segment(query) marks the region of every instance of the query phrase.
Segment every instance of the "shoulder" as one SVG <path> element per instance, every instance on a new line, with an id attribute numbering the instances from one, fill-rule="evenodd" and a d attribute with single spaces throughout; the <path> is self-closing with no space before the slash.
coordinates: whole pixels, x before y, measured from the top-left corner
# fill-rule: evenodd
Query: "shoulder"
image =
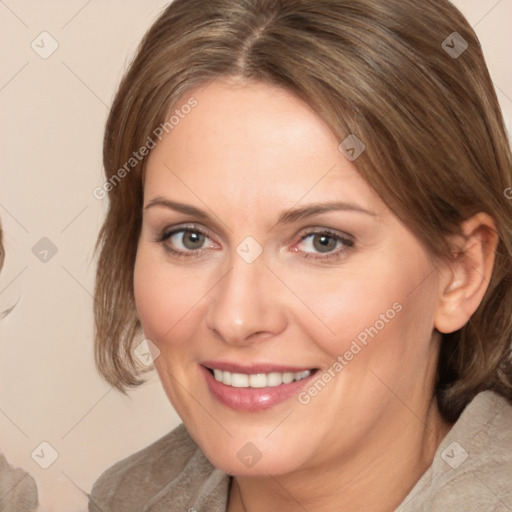
<path id="1" fill-rule="evenodd" d="M 36 483 L 32 477 L 22 469 L 14 468 L 9 464 L 4 456 L 0 452 L 0 510 L 8 510 L 12 512 L 30 512 L 36 510 L 38 503 L 38 495 Z"/>
<path id="2" fill-rule="evenodd" d="M 115 464 L 104 472 L 95 483 L 89 497 L 89 511 L 113 512 L 115 511 L 140 510 L 156 511 L 187 510 L 203 493 L 215 491 L 215 486 L 210 485 L 213 477 L 217 484 L 223 482 L 226 492 L 228 477 L 214 468 L 192 439 L 183 424 L 168 434 L 142 450 Z M 172 502 L 173 508 L 168 508 Z"/>
<path id="3" fill-rule="evenodd" d="M 500 396 L 490 391 L 486 391 L 477 395 L 467 407 L 439 447 L 430 468 L 421 478 L 398 510 L 402 512 L 423 510 L 431 512 L 450 510 L 452 512 L 462 511 L 467 512 L 494 512 L 507 511 L 512 508 L 512 405 Z"/>

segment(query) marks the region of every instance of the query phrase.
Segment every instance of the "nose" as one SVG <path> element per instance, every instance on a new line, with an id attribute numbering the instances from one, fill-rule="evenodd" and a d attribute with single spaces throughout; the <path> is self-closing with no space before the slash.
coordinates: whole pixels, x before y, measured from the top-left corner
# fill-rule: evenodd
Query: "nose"
<path id="1" fill-rule="evenodd" d="M 232 267 L 209 294 L 210 299 L 206 316 L 207 326 L 216 336 L 226 343 L 233 345 L 242 345 L 249 344 L 259 339 L 268 338 L 280 334 L 286 327 L 286 313 L 284 304 L 279 301 L 282 292 L 279 288 L 279 282 L 267 267 L 262 256 L 252 263 L 248 263 L 235 254 Z"/>

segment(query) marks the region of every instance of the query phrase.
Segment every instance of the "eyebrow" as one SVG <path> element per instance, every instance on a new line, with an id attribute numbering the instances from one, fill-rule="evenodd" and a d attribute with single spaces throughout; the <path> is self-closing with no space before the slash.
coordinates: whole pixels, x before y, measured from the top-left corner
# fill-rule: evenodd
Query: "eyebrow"
<path id="1" fill-rule="evenodd" d="M 378 216 L 375 212 L 366 209 L 356 204 L 345 202 L 327 202 L 308 205 L 303 207 L 290 209 L 282 213 L 278 219 L 277 224 L 286 224 L 296 222 L 308 217 L 334 211 L 347 211 L 365 214 L 371 216 Z M 210 220 L 211 218 L 206 212 L 193 206 L 173 201 L 161 197 L 157 197 L 149 201 L 144 210 L 157 206 L 168 208 L 184 214 L 192 215 L 201 220 Z"/>
<path id="2" fill-rule="evenodd" d="M 159 206 L 174 210 L 181 213 L 191 215 L 196 217 L 202 220 L 209 220 L 210 216 L 202 210 L 190 205 L 173 201 L 161 197 L 157 197 L 148 202 L 148 203 L 144 208 L 144 210 L 157 206 Z"/>
<path id="3" fill-rule="evenodd" d="M 313 204 L 299 208 L 290 209 L 282 213 L 279 218 L 278 223 L 291 223 L 312 216 L 333 211 L 347 211 L 365 214 L 371 216 L 378 216 L 375 212 L 366 209 L 356 204 L 345 202 L 328 202 L 326 203 L 321 203 Z"/>

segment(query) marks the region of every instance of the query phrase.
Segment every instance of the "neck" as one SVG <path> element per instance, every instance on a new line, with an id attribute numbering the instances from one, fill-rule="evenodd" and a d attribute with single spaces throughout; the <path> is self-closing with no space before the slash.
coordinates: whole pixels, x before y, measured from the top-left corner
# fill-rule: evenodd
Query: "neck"
<path id="1" fill-rule="evenodd" d="M 227 512 L 253 512 L 259 510 L 277 510 L 284 512 L 307 510 L 314 512 L 332 512 L 334 502 L 337 510 L 348 512 L 390 512 L 396 509 L 429 466 L 440 443 L 451 427 L 440 416 L 436 403 L 433 399 L 424 415 L 418 416 L 409 413 L 405 418 L 397 416 L 386 432 L 379 431 L 364 440 L 364 449 L 337 460 L 328 461 L 320 466 L 303 469 L 292 474 L 255 477 L 233 477 Z"/>

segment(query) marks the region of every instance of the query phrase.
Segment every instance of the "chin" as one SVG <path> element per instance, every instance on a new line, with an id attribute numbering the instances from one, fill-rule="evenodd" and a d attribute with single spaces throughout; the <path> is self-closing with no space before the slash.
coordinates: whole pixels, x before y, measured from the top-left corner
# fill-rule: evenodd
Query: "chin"
<path id="1" fill-rule="evenodd" d="M 294 472 L 302 468 L 307 462 L 307 452 L 304 448 L 304 443 L 298 443 L 289 436 L 276 435 L 274 440 L 269 438 L 268 432 L 272 430 L 267 428 L 263 433 L 244 433 L 242 429 L 238 429 L 236 437 L 231 438 L 226 435 L 221 443 L 218 437 L 211 439 L 208 433 L 191 434 L 212 465 L 231 475 L 238 476 L 265 477 L 269 475 L 282 475 Z"/>

